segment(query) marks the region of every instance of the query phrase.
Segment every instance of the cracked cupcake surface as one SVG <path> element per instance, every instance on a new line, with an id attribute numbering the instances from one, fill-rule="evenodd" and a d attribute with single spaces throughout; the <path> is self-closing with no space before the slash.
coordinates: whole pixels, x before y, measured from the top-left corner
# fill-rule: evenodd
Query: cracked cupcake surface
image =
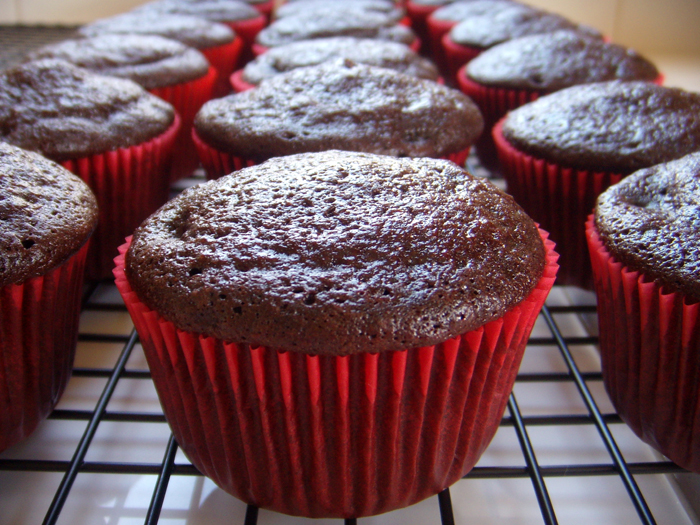
<path id="1" fill-rule="evenodd" d="M 402 349 L 434 344 L 479 327 L 496 318 L 526 298 L 544 272 L 544 247 L 535 223 L 509 197 L 484 180 L 477 179 L 451 162 L 431 159 L 404 159 L 350 152 L 328 152 L 281 157 L 191 189 L 164 206 L 137 229 L 126 258 L 126 276 L 140 300 L 181 329 L 231 341 L 306 353 L 339 355 Z"/>

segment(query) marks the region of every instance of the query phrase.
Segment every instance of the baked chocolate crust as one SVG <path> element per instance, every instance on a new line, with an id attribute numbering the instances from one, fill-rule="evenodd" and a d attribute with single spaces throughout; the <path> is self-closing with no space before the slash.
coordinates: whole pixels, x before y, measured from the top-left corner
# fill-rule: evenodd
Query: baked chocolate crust
<path id="1" fill-rule="evenodd" d="M 415 33 L 405 25 L 388 22 L 386 17 L 369 12 L 342 10 L 327 10 L 321 16 L 316 12 L 312 11 L 300 13 L 294 16 L 288 16 L 274 21 L 256 36 L 256 43 L 269 48 L 304 40 L 340 36 L 349 36 L 391 41 L 411 45 L 416 39 Z"/>
<path id="2" fill-rule="evenodd" d="M 210 21 L 199 17 L 193 16 L 143 12 L 139 13 L 130 12 L 124 14 L 98 20 L 78 29 L 78 34 L 85 37 L 92 37 L 107 34 L 133 34 L 156 35 L 176 40 L 195 49 L 202 50 L 227 44 L 234 40 L 236 34 L 227 25 Z"/>
<path id="3" fill-rule="evenodd" d="M 204 105 L 195 118 L 195 129 L 203 140 L 216 149 L 260 162 L 271 157 L 306 152 L 339 149 L 409 157 L 431 156 L 440 157 L 466 149 L 479 135 L 483 127 L 483 120 L 475 104 L 462 93 L 430 81 L 408 76 L 386 69 L 364 65 L 341 59 L 316 66 L 297 69 L 262 82 L 258 88 L 210 101 Z"/>
<path id="4" fill-rule="evenodd" d="M 483 7 L 485 2 L 475 2 L 469 5 L 473 6 L 474 14 L 467 15 L 456 25 L 449 32 L 450 39 L 457 44 L 484 49 L 512 39 L 528 35 L 542 34 L 564 29 L 580 32 L 592 38 L 602 38 L 599 32 L 590 27 L 577 24 L 559 15 L 536 9 L 526 5 L 514 3 L 496 3 L 492 8 L 487 9 L 492 0 Z"/>
<path id="5" fill-rule="evenodd" d="M 28 55 L 28 60 L 36 60 L 44 58 L 54 58 L 63 60 L 96 73 L 132 80 L 146 89 L 151 89 L 184 83 L 203 77 L 209 69 L 209 63 L 202 53 L 179 42 L 155 35 L 127 35 L 105 34 L 105 35 L 77 40 L 66 40 L 46 46 Z"/>
<path id="6" fill-rule="evenodd" d="M 87 185 L 79 178 L 57 164 L 37 154 L 0 142 L 0 287 L 12 284 L 20 284 L 30 278 L 42 275 L 60 265 L 84 245 L 97 225 L 98 213 L 96 199 Z"/>
<path id="7" fill-rule="evenodd" d="M 432 345 L 483 325 L 522 301 L 537 283 L 544 269 L 544 246 L 533 221 L 506 195 L 485 180 L 475 178 L 451 162 L 432 159 L 405 159 L 338 151 L 277 158 L 183 192 L 137 228 L 126 258 L 126 276 L 140 299 L 179 328 L 235 342 L 314 354 L 341 355 L 367 351 L 375 352 Z"/>
<path id="8" fill-rule="evenodd" d="M 469 62 L 466 71 L 468 77 L 485 86 L 551 92 L 575 85 L 612 80 L 641 80 L 654 81 L 660 74 L 653 64 L 633 50 L 622 46 L 587 37 L 572 31 L 557 31 L 552 33 L 526 36 L 505 42 L 488 49 Z"/>
<path id="9" fill-rule="evenodd" d="M 154 13 L 198 16 L 214 22 L 229 23 L 257 18 L 261 16 L 260 12 L 249 4 L 235 0 L 154 0 L 133 9 L 133 13 L 150 12 Z"/>
<path id="10" fill-rule="evenodd" d="M 336 11 L 340 10 L 347 11 L 360 11 L 373 13 L 377 15 L 386 17 L 387 24 L 392 24 L 400 22 L 405 15 L 405 10 L 399 7 L 393 2 L 385 0 L 355 0 L 351 2 L 330 2 L 327 0 L 301 0 L 294 2 L 288 2 L 283 4 L 276 9 L 273 18 L 278 19 L 290 16 L 296 16 L 311 11 L 315 12 L 319 16 L 325 16 L 329 10 Z"/>
<path id="11" fill-rule="evenodd" d="M 603 243 L 615 258 L 631 269 L 639 271 L 674 291 L 678 291 L 690 297 L 694 301 L 700 301 L 700 186 L 700 153 L 694 153 L 680 159 L 638 171 L 611 187 L 599 196 L 595 215 L 595 223 Z"/>
<path id="12" fill-rule="evenodd" d="M 42 59 L 17 66 L 0 72 L 0 139 L 29 150 L 37 151 L 54 160 L 78 158 L 143 143 L 163 133 L 173 122 L 174 110 L 168 103 L 150 94 L 133 81 L 95 74 L 60 60 Z"/>
<path id="13" fill-rule="evenodd" d="M 636 170 L 678 158 L 700 149 L 700 94 L 640 81 L 629 82 L 611 81 L 570 87 L 542 97 L 510 112 L 504 123 L 503 136 L 516 148 L 528 154 L 566 167 L 629 174 Z"/>
<path id="14" fill-rule="evenodd" d="M 439 75 L 436 66 L 429 60 L 420 56 L 405 45 L 393 42 L 349 37 L 332 37 L 297 42 L 273 48 L 247 64 L 244 69 L 243 78 L 248 83 L 257 85 L 263 80 L 288 71 L 302 67 L 317 65 L 334 58 L 346 58 L 358 63 L 387 68 L 416 77 L 437 80 Z"/>

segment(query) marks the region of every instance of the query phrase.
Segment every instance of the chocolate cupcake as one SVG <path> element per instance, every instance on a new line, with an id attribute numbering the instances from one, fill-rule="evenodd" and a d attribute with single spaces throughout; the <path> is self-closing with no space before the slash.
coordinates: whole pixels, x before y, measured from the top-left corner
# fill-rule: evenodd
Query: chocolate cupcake
<path id="1" fill-rule="evenodd" d="M 168 172 L 172 148 L 180 123 L 171 105 L 147 92 L 132 81 L 95 74 L 60 60 L 44 59 L 15 66 L 0 73 L 0 140 L 37 152 L 62 164 L 85 180 L 95 193 L 100 204 L 100 223 L 93 239 L 87 272 L 90 278 L 109 277 L 110 261 L 119 243 L 118 238 L 127 234 L 167 199 L 169 182 L 163 174 Z"/>
<path id="2" fill-rule="evenodd" d="M 181 117 L 182 122 L 172 163 L 171 179 L 175 180 L 191 174 L 200 163 L 191 136 L 192 123 L 197 112 L 212 96 L 216 73 L 202 53 L 179 42 L 159 36 L 130 34 L 124 35 L 106 34 L 77 40 L 67 40 L 48 45 L 30 54 L 27 59 L 55 58 L 63 60 L 96 73 L 130 79 L 171 104 Z"/>
<path id="3" fill-rule="evenodd" d="M 97 223 L 98 213 L 95 197 L 85 183 L 67 170 L 37 154 L 0 142 L 0 225 L 0 332 L 2 336 L 2 357 L 0 366 L 0 452 L 28 436 L 56 405 L 70 377 L 76 345 L 87 243 Z"/>
<path id="4" fill-rule="evenodd" d="M 157 35 L 175 40 L 201 51 L 218 73 L 220 83 L 227 82 L 239 59 L 244 43 L 229 26 L 194 16 L 168 14 L 153 12 L 131 12 L 120 15 L 95 21 L 78 29 L 78 35 L 92 37 L 107 34 L 116 34 L 123 35 L 134 34 Z M 223 87 L 216 92 L 227 93 Z"/>
<path id="5" fill-rule="evenodd" d="M 549 227 L 561 254 L 560 282 L 591 288 L 590 266 L 586 265 L 584 224 L 599 194 L 608 187 L 636 170 L 678 158 L 700 149 L 700 94 L 664 87 L 652 83 L 614 81 L 575 86 L 547 95 L 510 112 L 494 129 L 494 137 L 509 191 L 524 208 L 545 228 Z"/>
<path id="6" fill-rule="evenodd" d="M 639 437 L 685 468 L 700 473 L 700 415 L 696 410 L 700 381 L 700 265 L 698 216 L 700 209 L 700 153 L 694 153 L 680 159 L 638 171 L 606 190 L 598 199 L 594 217 L 586 224 L 597 297 L 603 377 L 606 389 L 618 413 Z"/>
<path id="7" fill-rule="evenodd" d="M 125 257 L 117 259 L 116 280 L 141 338 L 165 414 L 181 447 L 196 466 L 225 490 L 253 505 L 293 515 L 351 517 L 378 514 L 425 499 L 461 478 L 474 464 L 499 425 L 529 332 L 556 273 L 556 257 L 533 223 L 508 196 L 450 162 L 431 159 L 404 159 L 340 151 L 282 157 L 183 192 L 144 223 L 135 233 Z"/>
<path id="8" fill-rule="evenodd" d="M 591 27 L 579 25 L 562 16 L 517 3 L 505 4 L 501 3 L 491 9 L 484 9 L 464 18 L 442 37 L 441 43 L 445 55 L 448 74 L 450 78 L 455 78 L 457 71 L 484 50 L 506 41 L 528 35 L 540 35 L 560 30 L 568 30 L 578 32 L 591 38 L 602 39 L 602 35 Z M 476 9 L 481 5 L 488 6 L 490 2 L 480 3 L 475 2 L 471 5 Z"/>
<path id="9" fill-rule="evenodd" d="M 340 58 L 349 59 L 357 63 L 392 69 L 408 75 L 438 81 L 438 72 L 433 63 L 417 54 L 406 46 L 398 43 L 351 37 L 332 37 L 297 42 L 271 49 L 246 65 L 244 69 L 235 72 L 230 81 L 235 91 L 239 92 L 257 86 L 261 81 L 298 68 L 316 65 L 331 59 Z"/>
<path id="10" fill-rule="evenodd" d="M 323 12 L 323 17 L 313 11 L 303 11 L 293 16 L 288 16 L 274 21 L 258 34 L 254 48 L 255 55 L 260 55 L 270 48 L 288 44 L 297 41 L 338 36 L 349 36 L 385 40 L 402 43 L 417 51 L 420 43 L 411 29 L 404 25 L 396 23 L 384 15 L 357 9 L 330 9 Z"/>
<path id="11" fill-rule="evenodd" d="M 429 156 L 449 158 L 463 165 L 470 146 L 482 130 L 482 118 L 475 105 L 462 93 L 428 80 L 419 79 L 390 70 L 339 59 L 316 66 L 297 69 L 262 82 L 258 88 L 208 102 L 196 116 L 194 137 L 200 153 L 200 158 L 210 178 L 215 178 L 247 165 L 255 164 L 272 157 L 296 153 L 340 149 L 409 157 Z"/>
<path id="12" fill-rule="evenodd" d="M 661 83 L 661 76 L 653 64 L 633 50 L 622 46 L 591 38 L 576 32 L 567 30 L 544 34 L 527 36 L 507 41 L 484 51 L 458 71 L 457 79 L 460 89 L 474 100 L 479 107 L 485 119 L 485 130 L 476 145 L 482 163 L 493 166 L 496 162 L 495 148 L 491 135 L 491 127 L 509 111 L 549 93 L 580 84 L 616 80 L 643 80 Z"/>
<path id="13" fill-rule="evenodd" d="M 387 0 L 355 0 L 351 2 L 329 2 L 326 0 L 301 0 L 283 4 L 275 11 L 274 18 L 278 19 L 290 16 L 295 16 L 312 11 L 323 17 L 329 10 L 338 11 L 361 11 L 375 14 L 386 18 L 386 23 L 391 24 L 399 23 L 405 16 L 405 10 L 400 7 L 394 2 Z"/>

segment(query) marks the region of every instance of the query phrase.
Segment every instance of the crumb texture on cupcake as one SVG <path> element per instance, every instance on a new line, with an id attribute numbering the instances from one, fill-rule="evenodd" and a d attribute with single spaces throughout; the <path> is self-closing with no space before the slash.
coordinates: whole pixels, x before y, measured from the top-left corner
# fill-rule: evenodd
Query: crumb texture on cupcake
<path id="1" fill-rule="evenodd" d="M 503 135 L 511 145 L 530 155 L 571 168 L 606 171 L 627 174 L 642 168 L 676 159 L 700 149 L 700 94 L 640 81 L 631 82 L 611 81 L 570 87 L 538 99 L 510 112 L 504 121 Z"/>
<path id="2" fill-rule="evenodd" d="M 195 125 L 197 133 L 207 143 L 218 150 L 257 160 L 302 152 L 338 149 L 361 151 L 398 156 L 441 156 L 465 149 L 478 137 L 483 127 L 483 120 L 477 106 L 462 93 L 427 80 L 420 79 L 388 70 L 339 59 L 316 66 L 297 69 L 265 81 L 256 89 L 207 102 L 196 116 Z"/>
<path id="3" fill-rule="evenodd" d="M 0 231 L 0 286 L 22 283 L 28 279 L 45 273 L 61 264 L 82 247 L 95 228 L 98 218 L 97 204 L 94 196 L 86 184 L 79 178 L 55 163 L 37 154 L 0 142 L 0 216 L 2 227 Z"/>
<path id="4" fill-rule="evenodd" d="M 119 34 L 105 34 L 105 35 L 75 40 L 66 40 L 46 46 L 28 55 L 28 60 L 51 58 L 65 60 L 75 65 L 100 74 L 130 79 L 146 89 L 150 89 L 187 82 L 205 76 L 209 68 L 209 63 L 202 53 L 177 41 L 155 35 Z"/>
<path id="5" fill-rule="evenodd" d="M 588 37 L 572 31 L 564 30 L 546 34 L 531 35 L 504 42 L 485 51 L 467 64 L 467 76 L 480 84 L 502 88 L 554 91 L 579 84 L 615 80 L 655 80 L 660 74 L 653 64 L 633 50 L 619 45 Z"/>
<path id="6" fill-rule="evenodd" d="M 342 355 L 356 352 L 394 350 L 435 344 L 483 325 L 522 301 L 536 285 L 544 268 L 544 249 L 537 227 L 511 199 L 486 181 L 475 178 L 451 162 L 432 159 L 406 159 L 339 151 L 280 157 L 184 192 L 141 225 L 136 231 L 126 261 L 126 277 L 141 300 L 179 328 L 235 342 L 309 353 Z"/>
<path id="7" fill-rule="evenodd" d="M 677 160 L 638 171 L 611 187 L 598 198 L 595 217 L 595 224 L 603 242 L 612 255 L 630 269 L 640 271 L 673 290 L 679 291 L 700 302 L 700 253 L 697 248 L 700 242 L 700 153 L 695 153 Z"/>
<path id="8" fill-rule="evenodd" d="M 346 58 L 359 63 L 392 69 L 413 76 L 435 80 L 438 76 L 437 69 L 432 62 L 420 56 L 405 45 L 396 42 L 348 37 L 331 37 L 300 41 L 273 48 L 246 65 L 243 76 L 245 81 L 252 84 L 258 84 L 265 79 L 301 67 L 317 65 L 327 60 L 337 58 Z"/>
<path id="9" fill-rule="evenodd" d="M 165 132 L 173 123 L 174 111 L 171 105 L 147 92 L 137 84 L 129 80 L 95 74 L 64 61 L 53 59 L 42 59 L 17 66 L 0 73 L 0 139 L 29 150 L 37 151 L 54 160 L 63 160 L 81 157 L 142 143 Z"/>

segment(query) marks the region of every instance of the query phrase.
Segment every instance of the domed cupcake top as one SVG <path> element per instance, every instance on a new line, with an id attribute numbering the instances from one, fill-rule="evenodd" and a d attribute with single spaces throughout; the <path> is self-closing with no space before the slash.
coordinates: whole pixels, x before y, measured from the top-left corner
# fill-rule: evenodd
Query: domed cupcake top
<path id="1" fill-rule="evenodd" d="M 313 10 L 301 12 L 293 16 L 288 16 L 274 21 L 257 35 L 256 42 L 264 47 L 274 47 L 303 40 L 336 36 L 352 36 L 360 38 L 370 38 L 393 41 L 411 45 L 416 39 L 414 32 L 409 28 L 403 25 L 395 23 L 387 18 L 384 14 L 360 10 L 331 9 L 323 11 L 323 17 Z"/>
<path id="2" fill-rule="evenodd" d="M 30 150 L 38 151 L 54 160 L 77 158 L 142 143 L 164 132 L 173 122 L 174 110 L 168 103 L 150 94 L 130 80 L 98 75 L 60 60 L 44 59 L 23 64 L 0 72 L 0 139 Z"/>
<path id="3" fill-rule="evenodd" d="M 209 63 L 202 53 L 177 41 L 154 35 L 129 35 L 107 34 L 78 40 L 66 40 L 48 45 L 30 54 L 27 59 L 55 58 L 63 60 L 96 73 L 130 79 L 146 89 L 150 89 L 187 82 L 204 76 L 209 68 Z"/>
<path id="4" fill-rule="evenodd" d="M 265 79 L 301 67 L 316 65 L 333 58 L 346 58 L 359 63 L 392 69 L 413 76 L 435 80 L 439 77 L 437 70 L 432 62 L 422 57 L 403 44 L 393 42 L 349 37 L 332 37 L 297 42 L 273 48 L 246 65 L 244 69 L 243 78 L 247 83 L 258 84 Z"/>
<path id="5" fill-rule="evenodd" d="M 37 154 L 0 142 L 0 287 L 10 284 L 19 284 L 30 278 L 46 273 L 61 264 L 82 247 L 89 237 L 97 224 L 98 216 L 97 204 L 94 195 L 82 180 L 57 164 Z"/>
<path id="6" fill-rule="evenodd" d="M 676 291 L 680 291 L 700 302 L 700 186 L 700 153 L 694 153 L 679 159 L 638 171 L 611 187 L 599 196 L 596 209 L 595 224 L 606 247 L 617 260 L 634 270 L 638 270 Z"/>
<path id="7" fill-rule="evenodd" d="M 312 67 L 300 68 L 264 81 L 257 88 L 206 103 L 195 118 L 195 129 L 201 138 L 216 149 L 259 161 L 272 157 L 302 152 L 341 149 L 402 156 L 442 156 L 464 150 L 479 136 L 484 123 L 477 108 L 469 98 L 457 91 L 432 82 L 391 71 L 340 59 Z"/>
<path id="8" fill-rule="evenodd" d="M 232 341 L 312 353 L 341 355 L 363 351 L 373 352 L 431 345 L 478 327 L 502 314 L 527 296 L 541 277 L 544 265 L 544 247 L 536 226 L 512 200 L 485 180 L 475 178 L 451 162 L 432 159 L 405 159 L 338 151 L 280 157 L 185 191 L 137 228 L 126 259 L 126 276 L 141 300 L 179 328 Z"/>
<path id="9" fill-rule="evenodd" d="M 510 112 L 503 125 L 503 135 L 513 146 L 534 157 L 543 158 L 566 167 L 606 171 L 627 174 L 642 168 L 679 158 L 700 148 L 700 94 L 640 81 L 633 82 L 611 81 L 570 87 L 542 97 Z"/>
<path id="10" fill-rule="evenodd" d="M 132 13 L 142 13 L 146 12 L 196 16 L 215 22 L 226 23 L 252 19 L 260 17 L 260 12 L 249 4 L 235 0 L 154 0 L 133 9 Z"/>
<path id="11" fill-rule="evenodd" d="M 597 39 L 593 39 L 572 31 L 564 30 L 551 33 L 525 36 L 499 44 L 485 51 L 468 63 L 466 71 L 468 77 L 483 85 L 506 88 L 554 91 L 575 85 L 595 82 L 615 80 L 655 80 L 660 74 L 654 65 L 631 49 Z"/>
<path id="12" fill-rule="evenodd" d="M 153 12 L 131 12 L 111 17 L 101 19 L 79 28 L 78 32 L 81 36 L 92 37 L 110 33 L 121 34 L 135 34 L 156 35 L 172 39 L 199 50 L 225 45 L 233 41 L 235 37 L 233 30 L 226 25 L 195 16 L 168 14 Z"/>
<path id="13" fill-rule="evenodd" d="M 328 2 L 328 0 L 300 0 L 293 2 L 288 2 L 278 7 L 275 12 L 275 18 L 278 19 L 290 16 L 295 16 L 312 11 L 316 13 L 320 16 L 325 16 L 329 10 L 338 11 L 363 11 L 386 17 L 387 23 L 398 23 L 405 15 L 405 10 L 399 7 L 393 2 L 385 0 L 355 0 L 351 2 Z"/>
<path id="14" fill-rule="evenodd" d="M 450 31 L 449 36 L 452 41 L 461 45 L 480 48 L 488 48 L 505 41 L 527 35 L 540 34 L 566 29 L 580 32 L 592 38 L 600 38 L 601 34 L 592 28 L 574 23 L 562 16 L 537 9 L 523 4 L 497 2 L 490 10 L 487 5 L 480 9 L 484 2 L 474 2 L 466 5 L 472 6 L 474 14 L 467 15 L 456 25 Z M 488 0 L 485 4 L 493 3 L 493 0 Z"/>

